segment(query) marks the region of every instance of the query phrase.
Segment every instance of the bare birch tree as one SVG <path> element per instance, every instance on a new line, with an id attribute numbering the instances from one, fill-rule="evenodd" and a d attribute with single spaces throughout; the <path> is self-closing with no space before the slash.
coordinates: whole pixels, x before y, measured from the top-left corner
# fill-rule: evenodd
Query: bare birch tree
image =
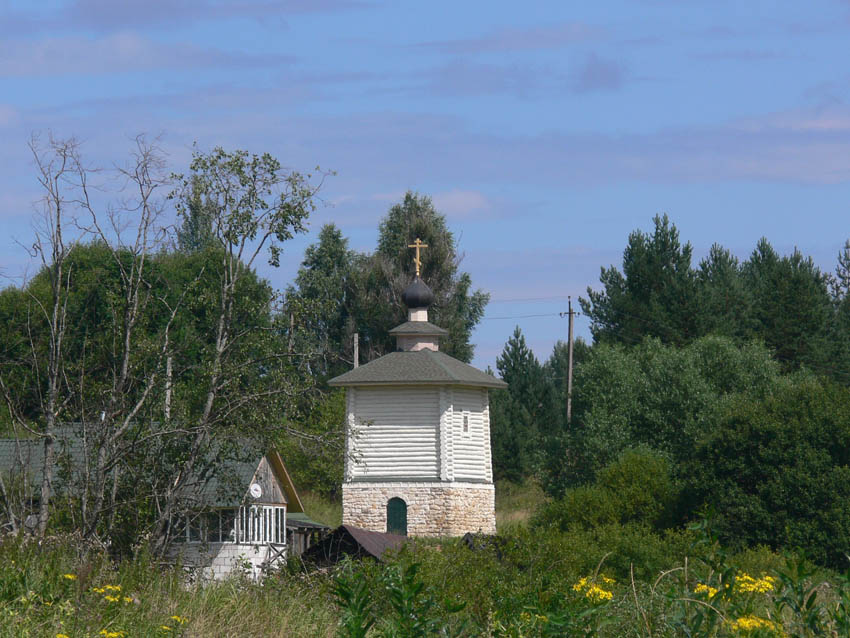
<path id="1" fill-rule="evenodd" d="M 279 266 L 282 243 L 305 230 L 304 220 L 315 207 L 315 199 L 322 180 L 316 186 L 310 183 L 311 176 L 285 171 L 277 160 L 268 154 L 252 155 L 244 151 L 228 152 L 216 147 L 211 153 L 195 152 L 188 177 L 180 176 L 181 186 L 174 193 L 179 214 L 188 216 L 191 200 L 203 198 L 205 211 L 211 215 L 211 233 L 219 261 L 218 297 L 216 301 L 214 341 L 204 366 L 206 371 L 201 412 L 184 425 L 193 433 L 183 461 L 159 499 L 159 522 L 156 536 L 162 539 L 169 521 L 178 510 L 180 498 L 194 475 L 214 432 L 224 437 L 226 427 L 247 416 L 247 411 L 288 392 L 295 394 L 286 378 L 278 377 L 279 383 L 273 387 L 267 383 L 248 388 L 241 387 L 237 380 L 246 370 L 264 368 L 267 378 L 271 378 L 269 371 L 276 361 L 292 356 L 285 348 L 265 350 L 262 354 L 240 352 L 240 344 L 247 340 L 250 334 L 235 322 L 235 305 L 240 284 L 252 271 L 260 255 L 267 254 L 270 265 Z"/>
<path id="2" fill-rule="evenodd" d="M 74 139 L 60 140 L 50 134 L 45 144 L 38 136 L 31 137 L 30 146 L 43 195 L 40 201 L 40 215 L 35 225 L 34 241 L 30 249 L 31 255 L 39 260 L 49 282 L 48 293 L 45 297 L 29 294 L 29 306 L 32 310 L 32 321 L 27 321 L 33 380 L 36 384 L 40 416 L 35 420 L 27 419 L 20 410 L 20 403 L 14 395 L 10 376 L 21 372 L 13 367 L 0 370 L 0 385 L 13 425 L 41 441 L 42 449 L 40 494 L 38 500 L 36 532 L 43 537 L 48 526 L 56 460 L 55 439 L 57 427 L 69 399 L 65 366 L 65 340 L 68 327 L 67 312 L 71 271 L 67 264 L 69 252 L 74 242 L 67 239 L 68 228 L 72 221 L 74 178 L 80 165 L 78 142 Z M 43 324 L 47 336 L 46 361 L 41 355 L 34 333 L 33 322 Z M 1 487 L 10 510 L 11 505 L 5 485 Z M 10 512 L 13 526 L 15 517 Z"/>

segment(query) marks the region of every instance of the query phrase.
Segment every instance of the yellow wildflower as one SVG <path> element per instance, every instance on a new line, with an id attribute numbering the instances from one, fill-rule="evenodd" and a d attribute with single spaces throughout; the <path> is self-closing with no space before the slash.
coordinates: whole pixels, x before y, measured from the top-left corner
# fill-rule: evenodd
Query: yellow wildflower
<path id="1" fill-rule="evenodd" d="M 594 602 L 601 602 L 612 599 L 613 593 L 601 587 L 594 582 L 590 582 L 585 576 L 572 586 L 573 590 L 579 592 L 585 590 L 585 597 Z M 612 584 L 614 580 L 604 576 L 600 578 L 604 583 Z"/>
<path id="2" fill-rule="evenodd" d="M 698 583 L 694 589 L 694 593 L 707 593 L 709 598 L 714 597 L 718 590 L 715 588 L 708 585 L 702 583 Z"/>
<path id="3" fill-rule="evenodd" d="M 173 615 L 172 614 L 171 619 L 182 625 L 183 624 L 185 624 L 188 620 L 188 618 L 179 616 L 180 615 Z"/>
<path id="4" fill-rule="evenodd" d="M 781 636 L 785 635 L 780 625 L 770 620 L 751 615 L 747 615 L 737 619 L 730 624 L 733 631 L 740 634 L 749 634 L 753 632 L 764 630 L 768 631 L 774 635 Z"/>
<path id="5" fill-rule="evenodd" d="M 95 587 L 94 586 L 91 590 L 92 592 L 99 593 L 103 594 L 106 591 L 105 588 L 99 587 L 101 588 Z"/>
<path id="6" fill-rule="evenodd" d="M 77 579 L 77 575 L 72 573 L 67 573 L 63 575 L 63 579 L 64 578 L 68 580 L 75 580 Z"/>
<path id="7" fill-rule="evenodd" d="M 119 601 L 119 598 L 115 596 L 110 595 L 106 595 L 105 594 L 104 599 L 109 602 L 115 602 Z"/>
<path id="8" fill-rule="evenodd" d="M 602 588 L 594 584 L 589 587 L 585 593 L 585 597 L 594 602 L 601 602 L 612 599 L 613 593 Z"/>
<path id="9" fill-rule="evenodd" d="M 119 585 L 106 585 L 105 584 L 104 589 L 112 591 L 121 591 L 121 586 Z"/>
<path id="10" fill-rule="evenodd" d="M 165 631 L 171 631 L 171 627 L 170 627 L 166 625 L 161 625 L 160 628 L 161 629 Z"/>
<path id="11" fill-rule="evenodd" d="M 126 635 L 126 633 L 122 631 L 109 631 L 104 628 L 98 633 L 105 638 L 124 638 Z"/>
<path id="12" fill-rule="evenodd" d="M 615 579 L 605 576 L 601 576 L 603 583 L 608 584 L 614 584 L 616 583 Z"/>
<path id="13" fill-rule="evenodd" d="M 132 603 L 133 601 L 134 600 L 130 597 L 125 596 L 124 595 L 123 600 L 125 603 Z"/>
<path id="14" fill-rule="evenodd" d="M 767 593 L 773 590 L 775 583 L 775 578 L 762 574 L 762 578 L 756 579 L 745 573 L 738 573 L 735 584 L 735 591 L 749 593 Z"/>
<path id="15" fill-rule="evenodd" d="M 55 638 L 70 638 L 67 634 L 61 633 L 57 633 Z"/>

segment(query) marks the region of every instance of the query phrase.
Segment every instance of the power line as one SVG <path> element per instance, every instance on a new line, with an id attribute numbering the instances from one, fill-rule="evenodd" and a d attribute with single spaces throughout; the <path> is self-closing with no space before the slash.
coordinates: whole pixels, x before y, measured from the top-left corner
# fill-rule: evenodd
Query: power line
<path id="1" fill-rule="evenodd" d="M 568 299 L 569 295 L 559 295 L 555 296 L 534 297 L 520 298 L 494 298 L 490 299 L 490 303 L 501 303 L 524 302 L 538 301 L 561 300 Z"/>
<path id="2" fill-rule="evenodd" d="M 486 316 L 480 320 L 490 320 L 513 319 L 529 318 L 548 317 L 561 317 L 566 315 L 563 313 L 558 312 L 554 313 L 534 314 L 523 315 L 507 316 L 490 317 Z"/>

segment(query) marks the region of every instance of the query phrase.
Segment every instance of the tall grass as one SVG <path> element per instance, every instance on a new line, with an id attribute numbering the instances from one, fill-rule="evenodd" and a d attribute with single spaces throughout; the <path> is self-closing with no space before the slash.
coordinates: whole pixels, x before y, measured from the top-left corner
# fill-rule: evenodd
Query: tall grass
<path id="1" fill-rule="evenodd" d="M 296 575 L 272 577 L 260 585 L 238 578 L 219 583 L 187 584 L 186 575 L 178 569 L 158 564 L 143 551 L 134 559 L 115 564 L 101 550 L 81 544 L 78 539 L 54 537 L 40 544 L 35 541 L 8 537 L 0 543 L 0 638 L 45 637 L 67 636 L 71 638 L 83 637 L 180 636 L 331 636 L 335 634 L 337 613 L 325 586 L 317 586 L 315 580 Z"/>
<path id="2" fill-rule="evenodd" d="M 608 525 L 590 529 L 529 528 L 522 521 L 542 497 L 537 487 L 526 485 L 500 489 L 500 536 L 478 538 L 472 548 L 458 539 L 414 540 L 386 562 L 346 562 L 330 571 L 310 570 L 294 561 L 259 584 L 238 576 L 218 583 L 193 583 L 181 569 L 159 563 L 142 548 L 133 559 L 115 562 L 103 550 L 68 535 L 39 541 L 8 536 L 0 540 L 0 638 L 26 637 L 113 638 L 180 636 L 192 638 L 314 636 L 461 636 L 495 638 L 570 636 L 609 638 L 758 638 L 850 636 L 850 580 L 825 570 L 815 571 L 806 561 L 757 548 L 729 555 L 705 526 L 661 534 L 640 525 Z M 340 505 L 306 497 L 309 516 L 333 524 Z"/>
<path id="3" fill-rule="evenodd" d="M 342 520 L 342 506 L 341 501 L 330 500 L 318 494 L 306 491 L 299 494 L 306 513 L 310 518 L 329 527 L 334 528 L 340 525 Z"/>

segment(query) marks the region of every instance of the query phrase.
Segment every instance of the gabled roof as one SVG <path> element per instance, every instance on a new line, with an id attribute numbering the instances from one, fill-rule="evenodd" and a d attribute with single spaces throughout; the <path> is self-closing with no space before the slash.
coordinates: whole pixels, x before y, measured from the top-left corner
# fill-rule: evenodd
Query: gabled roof
<path id="1" fill-rule="evenodd" d="M 263 456 L 267 458 L 277 480 L 285 495 L 288 512 L 303 513 L 304 509 L 293 483 L 279 454 L 274 450 L 263 455 L 261 448 L 244 440 L 239 458 L 225 458 L 220 461 L 214 474 L 206 480 L 197 496 L 204 506 L 219 507 L 233 507 L 243 502 L 251 483 L 254 479 Z M 36 489 L 42 482 L 43 444 L 42 439 L 26 439 L 0 438 L 0 472 L 26 476 L 31 486 Z M 56 443 L 57 467 L 70 469 L 72 479 L 78 478 L 85 462 L 84 445 L 79 430 L 73 427 L 57 428 L 55 439 Z M 201 477 L 193 477 L 188 481 L 186 489 L 189 494 Z M 61 470 L 54 479 L 60 492 L 63 474 Z M 215 449 L 210 454 L 218 453 Z"/>
<path id="2" fill-rule="evenodd" d="M 460 385 L 491 388 L 507 388 L 507 383 L 481 371 L 442 352 L 424 349 L 416 351 L 393 352 L 331 379 L 328 383 L 333 386 L 416 385 Z"/>

